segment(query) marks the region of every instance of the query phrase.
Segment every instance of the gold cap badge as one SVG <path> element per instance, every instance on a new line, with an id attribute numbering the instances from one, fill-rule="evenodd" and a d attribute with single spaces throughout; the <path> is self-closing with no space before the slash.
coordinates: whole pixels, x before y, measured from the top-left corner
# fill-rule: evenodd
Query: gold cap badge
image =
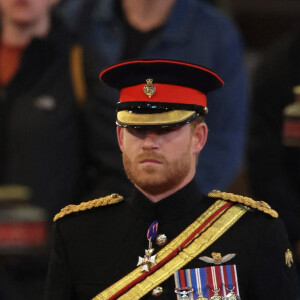
<path id="1" fill-rule="evenodd" d="M 149 78 L 147 79 L 146 80 L 146 84 L 143 89 L 145 94 L 146 94 L 150 99 L 155 92 L 156 90 L 156 88 L 153 84 L 153 79 Z"/>

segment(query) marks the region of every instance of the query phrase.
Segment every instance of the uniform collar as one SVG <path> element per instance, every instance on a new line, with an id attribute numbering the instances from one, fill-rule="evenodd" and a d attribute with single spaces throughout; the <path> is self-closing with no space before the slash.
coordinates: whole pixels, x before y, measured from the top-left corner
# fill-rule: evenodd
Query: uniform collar
<path id="1" fill-rule="evenodd" d="M 190 183 L 180 190 L 166 198 L 161 200 L 156 203 L 151 202 L 148 198 L 137 189 L 134 189 L 132 196 L 128 200 L 129 204 L 142 219 L 146 219 L 152 221 L 155 219 L 159 220 L 159 222 L 167 222 L 173 219 L 177 219 L 183 217 L 193 211 L 197 208 L 197 210 L 202 210 L 203 202 L 204 195 L 200 192 L 194 179 Z"/>

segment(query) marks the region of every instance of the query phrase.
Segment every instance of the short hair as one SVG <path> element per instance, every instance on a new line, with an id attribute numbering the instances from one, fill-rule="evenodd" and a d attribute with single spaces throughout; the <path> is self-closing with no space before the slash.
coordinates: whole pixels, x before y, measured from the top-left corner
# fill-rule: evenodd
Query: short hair
<path id="1" fill-rule="evenodd" d="M 191 129 L 194 130 L 197 125 L 203 122 L 204 122 L 204 117 L 202 115 L 198 115 L 194 120 L 190 122 Z"/>
<path id="2" fill-rule="evenodd" d="M 204 116 L 200 115 L 199 115 L 191 122 L 190 123 L 191 131 L 193 132 L 197 125 L 203 122 L 205 123 Z M 196 166 L 197 168 L 198 162 L 198 158 L 200 153 L 198 153 L 195 158 Z"/>

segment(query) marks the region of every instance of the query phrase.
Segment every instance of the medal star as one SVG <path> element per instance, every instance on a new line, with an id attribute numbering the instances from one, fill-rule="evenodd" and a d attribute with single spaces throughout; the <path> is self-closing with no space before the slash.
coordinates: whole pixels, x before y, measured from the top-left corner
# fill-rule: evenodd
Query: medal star
<path id="1" fill-rule="evenodd" d="M 156 255 L 152 255 L 154 251 L 153 247 L 152 249 L 145 250 L 145 254 L 143 258 L 139 256 L 137 266 L 143 265 L 141 270 L 142 272 L 146 271 L 149 272 L 149 267 L 150 269 L 151 265 L 156 265 L 156 261 L 155 261 L 157 254 Z"/>

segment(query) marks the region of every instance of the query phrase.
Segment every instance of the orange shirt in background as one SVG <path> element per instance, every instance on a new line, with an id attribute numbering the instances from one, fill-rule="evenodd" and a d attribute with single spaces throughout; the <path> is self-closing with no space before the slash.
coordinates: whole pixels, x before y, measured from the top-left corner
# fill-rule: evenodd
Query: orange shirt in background
<path id="1" fill-rule="evenodd" d="M 0 42 L 0 85 L 3 87 L 7 86 L 8 84 L 13 78 L 17 72 L 19 68 L 21 57 L 25 48 L 25 46 L 17 46 L 7 45 L 2 42 Z"/>

